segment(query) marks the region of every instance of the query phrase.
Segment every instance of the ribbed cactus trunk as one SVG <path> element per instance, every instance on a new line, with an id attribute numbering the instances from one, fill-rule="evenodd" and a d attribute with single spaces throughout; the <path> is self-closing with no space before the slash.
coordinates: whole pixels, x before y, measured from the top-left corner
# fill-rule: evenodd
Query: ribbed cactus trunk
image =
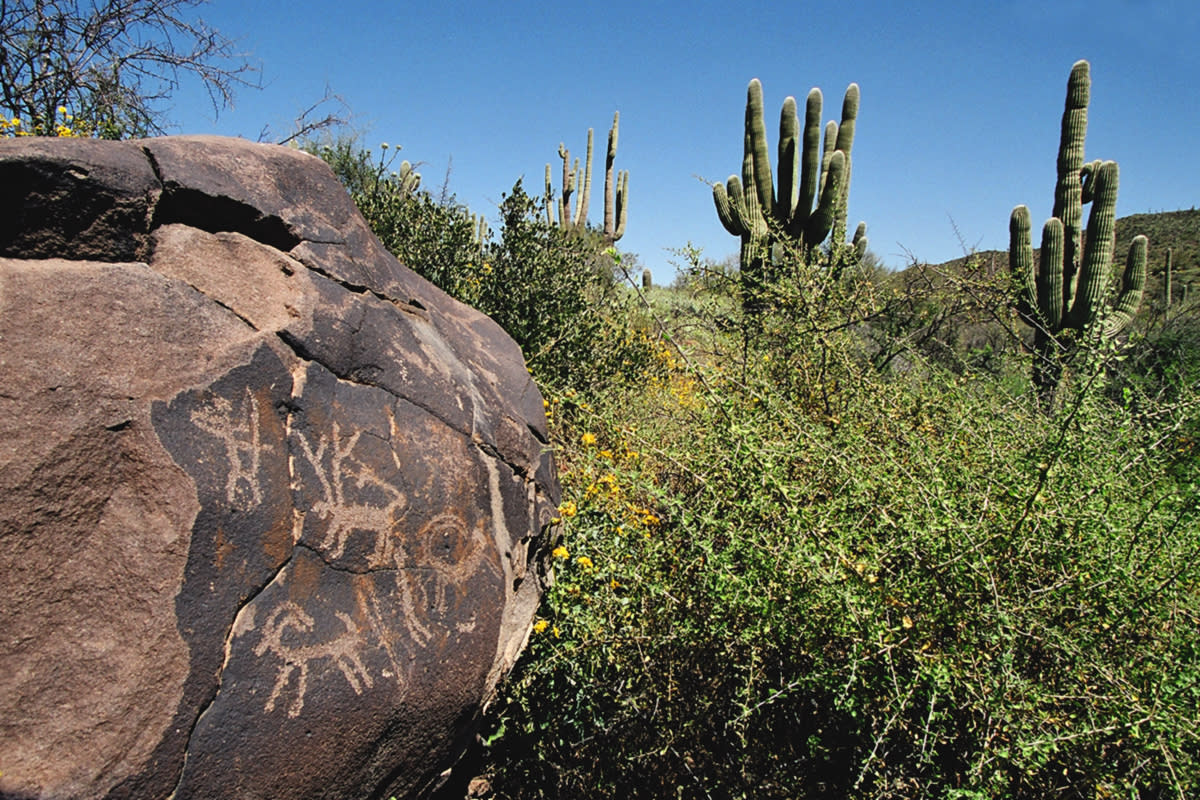
<path id="1" fill-rule="evenodd" d="M 1112 275 L 1119 171 L 1115 161 L 1083 162 L 1090 88 L 1089 64 L 1082 60 L 1072 67 L 1062 121 L 1053 214 L 1043 227 L 1039 266 L 1035 271 L 1032 247 L 1030 213 L 1025 205 L 1015 207 L 1010 218 L 1010 268 L 1013 278 L 1019 316 L 1034 328 L 1034 360 L 1032 380 L 1043 408 L 1049 410 L 1063 375 L 1064 365 L 1076 348 L 1083 333 L 1092 332 L 1097 338 L 1112 338 L 1130 324 L 1140 304 L 1145 284 L 1147 244 L 1146 236 L 1136 236 L 1131 243 L 1122 282 L 1122 290 L 1113 308 L 1106 305 Z M 1085 238 L 1082 228 L 1082 205 L 1091 202 Z"/>

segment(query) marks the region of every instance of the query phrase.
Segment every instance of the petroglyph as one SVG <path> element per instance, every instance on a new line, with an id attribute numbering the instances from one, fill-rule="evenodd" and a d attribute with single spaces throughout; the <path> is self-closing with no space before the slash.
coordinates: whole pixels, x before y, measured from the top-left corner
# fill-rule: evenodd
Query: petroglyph
<path id="1" fill-rule="evenodd" d="M 334 638 L 301 644 L 297 642 L 310 638 L 316 628 L 314 618 L 296 603 L 288 602 L 274 609 L 264 625 L 262 638 L 253 650 L 260 658 L 270 652 L 281 660 L 273 690 L 264 707 L 266 713 L 272 712 L 283 691 L 297 673 L 295 695 L 288 707 L 288 717 L 295 718 L 302 712 L 307 692 L 309 672 L 314 661 L 328 660 L 339 670 L 356 694 L 361 695 L 364 688 L 372 688 L 373 681 L 361 659 L 362 650 L 370 644 L 364 631 L 359 628 L 351 616 L 343 612 L 335 612 L 344 630 Z"/>
<path id="2" fill-rule="evenodd" d="M 264 708 L 267 713 L 285 704 L 290 718 L 303 712 L 306 693 L 317 683 L 339 673 L 355 692 L 406 687 L 410 667 L 418 651 L 450 647 L 453 638 L 476 632 L 481 615 L 470 599 L 477 597 L 479 581 L 495 578 L 503 585 L 503 571 L 489 534 L 493 523 L 486 514 L 458 508 L 441 472 L 426 473 L 421 486 L 403 485 L 403 463 L 397 448 L 412 438 L 401 430 L 394 409 L 387 407 L 388 434 L 361 428 L 345 436 L 337 420 L 324 427 L 293 428 L 294 479 L 306 497 L 312 526 L 305 525 L 326 569 L 340 559 L 351 559 L 346 568 L 365 559 L 368 572 L 355 578 L 353 602 L 331 611 L 306 610 L 291 601 L 273 611 L 266 620 L 254 654 L 279 659 L 274 685 Z M 426 503 L 435 497 L 438 505 L 431 518 Z"/>
<path id="3" fill-rule="evenodd" d="M 223 444 L 229 465 L 225 488 L 227 503 L 232 507 L 249 508 L 263 504 L 263 497 L 259 474 L 262 452 L 273 450 L 274 445 L 262 441 L 260 432 L 259 409 L 251 389 L 246 387 L 243 401 L 237 409 L 229 398 L 218 396 L 213 398 L 211 407 L 199 409 L 192 414 L 192 422 L 199 429 L 218 439 Z"/>
<path id="4" fill-rule="evenodd" d="M 342 443 L 339 424 L 334 422 L 332 428 L 333 447 L 328 470 L 324 466 L 331 442 L 325 438 L 315 446 L 303 435 L 298 436 L 299 443 L 321 486 L 322 499 L 312 505 L 312 512 L 328 522 L 328 528 L 321 545 L 330 559 L 343 557 L 350 536 L 355 530 L 367 532 L 375 542 L 368 560 L 368 568 L 396 568 L 400 564 L 394 527 L 407 505 L 407 498 L 401 490 L 352 455 L 364 432 L 359 430 Z M 378 505 L 362 501 L 366 494 L 378 495 L 384 502 Z M 391 451 L 392 461 L 399 470 L 400 464 L 397 454 Z"/>

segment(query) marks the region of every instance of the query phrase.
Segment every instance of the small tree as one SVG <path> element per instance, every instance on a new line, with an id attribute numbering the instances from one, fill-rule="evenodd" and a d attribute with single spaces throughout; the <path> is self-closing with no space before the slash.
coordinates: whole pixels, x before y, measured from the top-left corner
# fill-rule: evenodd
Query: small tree
<path id="1" fill-rule="evenodd" d="M 25 120 L 36 131 L 51 131 L 63 106 L 95 126 L 96 132 L 105 139 L 163 133 L 164 113 L 156 106 L 176 89 L 183 73 L 201 80 L 217 112 L 231 104 L 235 87 L 249 85 L 256 69 L 234 50 L 234 42 L 186 12 L 204 0 L 0 0 L 0 109 Z"/>

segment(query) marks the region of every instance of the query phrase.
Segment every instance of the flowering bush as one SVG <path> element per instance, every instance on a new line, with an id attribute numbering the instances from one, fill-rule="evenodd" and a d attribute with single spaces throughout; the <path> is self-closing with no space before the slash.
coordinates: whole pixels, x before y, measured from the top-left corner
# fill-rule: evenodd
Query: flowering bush
<path id="1" fill-rule="evenodd" d="M 687 353 L 688 331 L 652 348 L 655 372 L 640 382 L 582 392 L 551 392 L 547 398 L 564 486 L 557 579 L 541 609 L 529 649 L 490 716 L 488 763 L 497 797 L 986 798 L 1193 796 L 1200 786 L 1200 649 L 1200 541 L 1200 483 L 1190 447 L 1200 416 L 1197 386 L 1181 386 L 1151 414 L 1112 403 L 1102 388 L 1103 359 L 1074 385 L 1072 401 L 1055 417 L 1039 413 L 1032 397 L 1008 392 L 1002 374 L 945 368 L 906 350 L 907 371 L 881 374 L 846 320 L 858 318 L 871 298 L 858 289 L 827 292 L 827 305 L 807 310 L 798 302 L 761 317 L 762 336 L 747 342 L 734 326 L 720 350 Z"/>

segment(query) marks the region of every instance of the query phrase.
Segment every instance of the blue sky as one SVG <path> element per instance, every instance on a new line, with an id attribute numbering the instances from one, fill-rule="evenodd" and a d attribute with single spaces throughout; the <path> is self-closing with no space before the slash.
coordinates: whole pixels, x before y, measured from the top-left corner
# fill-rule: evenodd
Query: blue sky
<path id="1" fill-rule="evenodd" d="M 184 84 L 168 111 L 177 132 L 257 137 L 265 125 L 284 133 L 297 113 L 330 89 L 346 100 L 363 146 L 402 145 L 404 158 L 420 163 L 426 187 L 440 187 L 449 166 L 449 187 L 459 200 L 495 222 L 500 197 L 522 176 L 530 193 L 541 193 L 546 162 L 558 166 L 558 142 L 583 157 L 588 127 L 596 129 L 596 153 L 591 220 L 601 221 L 602 150 L 614 110 L 622 114 L 616 167 L 630 170 L 629 221 L 620 249 L 637 254 L 660 283 L 673 279 L 672 250 L 691 242 L 715 260 L 737 252 L 738 242 L 719 225 L 707 184 L 740 171 L 746 84 L 755 76 L 763 82 L 770 144 L 776 146 L 778 110 L 787 94 L 802 100 L 813 85 L 824 90 L 826 120 L 838 114 L 846 85 L 857 81 L 861 91 L 848 222 L 867 221 L 872 250 L 891 267 L 903 267 L 910 257 L 935 264 L 962 254 L 962 246 L 1006 249 L 1008 214 L 1017 203 L 1028 204 L 1036 221 L 1050 214 L 1059 124 L 1069 69 L 1081 57 L 1092 62 L 1092 92 L 1086 157 L 1114 159 L 1122 166 L 1118 215 L 1200 206 L 1200 8 L 1193 0 L 987 3 L 679 2 L 533 3 L 214 0 L 199 13 L 261 65 L 263 89 L 240 91 L 234 108 L 214 116 L 199 88 Z"/>

